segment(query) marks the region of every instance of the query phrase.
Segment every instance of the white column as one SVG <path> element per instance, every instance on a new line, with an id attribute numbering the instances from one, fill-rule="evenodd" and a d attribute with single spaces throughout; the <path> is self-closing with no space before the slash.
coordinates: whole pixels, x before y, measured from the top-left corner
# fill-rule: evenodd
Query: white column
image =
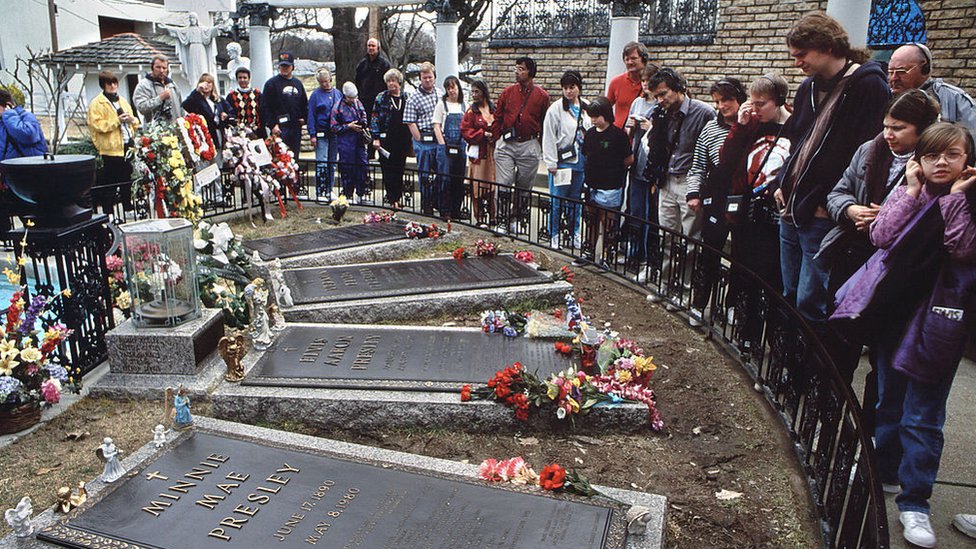
<path id="1" fill-rule="evenodd" d="M 259 89 L 263 88 L 265 82 L 274 75 L 271 55 L 270 34 L 270 27 L 266 25 L 253 25 L 249 25 L 251 71 L 252 85 Z"/>
<path id="2" fill-rule="evenodd" d="M 438 21 L 435 25 L 435 62 L 437 78 L 437 86 L 440 87 L 444 79 L 450 75 L 458 76 L 459 72 L 458 53 L 458 21 L 449 22 L 441 21 L 446 18 L 439 14 Z"/>
<path id="3" fill-rule="evenodd" d="M 612 16 L 611 18 L 606 78 L 605 83 L 605 92 L 612 78 L 626 71 L 622 56 L 624 46 L 629 42 L 638 41 L 640 17 L 628 15 L 626 16 Z"/>
<path id="4" fill-rule="evenodd" d="M 871 4 L 871 0 L 828 0 L 826 13 L 839 21 L 849 35 L 851 46 L 857 48 L 861 48 L 866 46 Z"/>

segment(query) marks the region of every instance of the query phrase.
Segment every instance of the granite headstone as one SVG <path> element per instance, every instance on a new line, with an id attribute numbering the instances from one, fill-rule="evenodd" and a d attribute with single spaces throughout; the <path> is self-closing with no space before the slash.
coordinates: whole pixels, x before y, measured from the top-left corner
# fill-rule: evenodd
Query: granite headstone
<path id="1" fill-rule="evenodd" d="M 249 240 L 243 244 L 247 249 L 258 252 L 263 260 L 272 260 L 276 258 L 285 258 L 384 242 L 405 239 L 404 227 L 405 223 L 398 221 L 352 225 L 312 232 Z"/>

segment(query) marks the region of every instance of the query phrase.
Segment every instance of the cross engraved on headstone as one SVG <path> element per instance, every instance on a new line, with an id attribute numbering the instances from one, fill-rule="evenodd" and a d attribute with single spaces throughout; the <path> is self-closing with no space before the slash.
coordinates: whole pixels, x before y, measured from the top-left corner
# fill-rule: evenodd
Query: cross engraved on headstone
<path id="1" fill-rule="evenodd" d="M 146 476 L 146 480 L 160 479 L 161 480 L 168 480 L 168 477 L 159 473 L 161 472 L 157 470 L 149 473 Z"/>

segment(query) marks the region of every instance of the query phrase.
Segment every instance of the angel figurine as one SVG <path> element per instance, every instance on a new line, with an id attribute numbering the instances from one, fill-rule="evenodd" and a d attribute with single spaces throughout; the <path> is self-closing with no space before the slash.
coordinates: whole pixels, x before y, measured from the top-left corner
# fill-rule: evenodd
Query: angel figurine
<path id="1" fill-rule="evenodd" d="M 110 437 L 105 437 L 102 444 L 96 450 L 96 454 L 104 464 L 104 469 L 100 479 L 106 483 L 111 483 L 125 475 L 125 471 L 119 461 L 119 455 L 123 452 L 117 449 L 113 441 Z"/>
<path id="2" fill-rule="evenodd" d="M 182 430 L 192 426 L 193 422 L 192 416 L 190 412 L 190 402 L 187 388 L 181 385 L 175 393 L 173 387 L 167 387 L 165 391 L 166 411 L 166 417 L 171 418 L 175 429 Z"/>
<path id="3" fill-rule="evenodd" d="M 277 304 L 282 309 L 286 309 L 294 306 L 294 301 L 290 289 L 285 282 L 280 258 L 276 258 L 270 271 L 270 276 Z"/>
<path id="4" fill-rule="evenodd" d="M 225 336 L 220 339 L 218 345 L 219 352 L 225 363 L 227 368 L 225 380 L 229 382 L 239 382 L 243 380 L 245 376 L 244 369 L 241 360 L 246 353 L 245 339 L 243 334 L 238 333 L 236 336 Z"/>
<path id="5" fill-rule="evenodd" d="M 270 321 L 270 328 L 273 333 L 277 334 L 284 330 L 286 326 L 286 322 L 282 312 L 277 304 L 272 302 L 267 306 L 267 311 Z"/>
<path id="6" fill-rule="evenodd" d="M 25 538 L 31 536 L 34 530 L 30 520 L 33 512 L 32 503 L 29 496 L 24 496 L 20 501 L 15 508 L 6 510 L 5 514 L 5 518 L 8 524 L 18 538 Z"/>
<path id="7" fill-rule="evenodd" d="M 84 481 L 80 481 L 78 487 L 77 492 L 73 492 L 69 487 L 60 487 L 57 493 L 57 498 L 56 511 L 63 513 L 67 513 L 83 504 L 87 501 L 87 492 Z"/>
<path id="8" fill-rule="evenodd" d="M 254 350 L 266 350 L 272 342 L 267 307 L 269 293 L 263 278 L 256 278 L 244 288 L 244 295 L 249 307 L 251 317 L 250 321 L 249 332 Z"/>
<path id="9" fill-rule="evenodd" d="M 165 445 L 166 440 L 166 436 L 169 431 L 161 424 L 157 424 L 153 430 L 153 442 L 154 446 L 158 449 Z"/>

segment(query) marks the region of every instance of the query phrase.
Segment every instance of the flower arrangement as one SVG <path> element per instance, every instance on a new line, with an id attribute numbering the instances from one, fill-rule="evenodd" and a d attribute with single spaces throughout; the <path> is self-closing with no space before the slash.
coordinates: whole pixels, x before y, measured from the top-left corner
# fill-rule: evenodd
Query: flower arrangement
<path id="1" fill-rule="evenodd" d="M 46 330 L 37 329 L 38 319 L 60 300 L 69 299 L 71 294 L 67 289 L 53 296 L 36 295 L 27 302 L 27 286 L 23 286 L 11 295 L 0 331 L 0 410 L 8 411 L 32 403 L 51 405 L 59 402 L 63 391 L 79 392 L 81 388 L 69 370 L 61 365 L 56 352 L 61 344 L 73 331 L 58 323 L 50 324 Z M 21 273 L 4 268 L 4 273 L 11 284 L 20 285 Z M 77 374 L 81 371 L 76 369 L 73 373 Z"/>
<path id="2" fill-rule="evenodd" d="M 464 247 L 458 247 L 452 252 L 452 256 L 455 260 L 460 261 L 470 256 Z"/>
<path id="3" fill-rule="evenodd" d="M 514 258 L 519 261 L 525 263 L 530 264 L 535 263 L 535 258 L 533 252 L 526 250 L 521 251 L 514 252 Z"/>
<path id="4" fill-rule="evenodd" d="M 127 319 L 131 314 L 130 308 L 132 303 L 131 296 L 128 290 L 124 269 L 124 260 L 118 255 L 114 254 L 106 255 L 106 266 L 109 272 L 108 280 L 108 284 L 112 300 L 113 306 L 121 310 Z"/>
<path id="5" fill-rule="evenodd" d="M 248 130 L 242 127 L 238 129 L 229 129 L 224 150 L 224 167 L 232 171 L 235 179 L 240 183 L 241 187 L 259 196 L 266 206 L 274 195 L 281 204 L 280 193 L 281 183 L 271 175 L 274 171 L 269 165 L 263 168 L 257 165 L 256 160 L 248 153 Z"/>
<path id="6" fill-rule="evenodd" d="M 545 465 L 538 475 L 522 457 L 514 457 L 501 461 L 491 458 L 484 460 L 479 466 L 479 476 L 484 480 L 490 482 L 508 482 L 516 485 L 537 487 L 547 491 L 562 491 L 587 497 L 591 497 L 600 493 L 592 487 L 587 479 L 575 471 L 567 472 L 563 467 L 556 463 Z"/>
<path id="7" fill-rule="evenodd" d="M 528 320 L 528 315 L 520 313 L 497 310 L 486 310 L 481 313 L 480 320 L 483 332 L 488 333 L 501 333 L 508 337 L 516 337 L 525 331 Z"/>
<path id="8" fill-rule="evenodd" d="M 202 198 L 195 192 L 192 176 L 184 159 L 183 146 L 179 138 L 180 132 L 174 124 L 154 123 L 148 125 L 138 133 L 135 140 L 134 157 L 141 184 L 137 189 L 139 195 L 150 200 L 154 207 L 158 217 L 183 217 L 194 222 L 202 217 Z"/>
<path id="9" fill-rule="evenodd" d="M 551 280 L 555 282 L 557 281 L 564 280 L 572 285 L 575 275 L 569 267 L 564 265 L 559 270 L 555 272 L 550 276 Z"/>
<path id="10" fill-rule="evenodd" d="M 348 199 L 345 195 L 339 194 L 330 204 L 333 220 L 337 222 L 341 221 L 347 210 L 349 205 Z"/>
<path id="11" fill-rule="evenodd" d="M 270 169 L 274 178 L 288 187 L 299 211 L 304 208 L 298 198 L 297 185 L 299 177 L 298 166 L 295 155 L 284 142 L 280 136 L 274 136 L 265 140 L 272 157 L 272 163 Z M 287 216 L 283 201 L 279 192 L 278 196 L 279 209 L 283 218 Z"/>
<path id="12" fill-rule="evenodd" d="M 395 213 L 385 212 L 378 213 L 374 211 L 371 211 L 363 216 L 363 224 L 385 223 L 390 222 L 396 219 Z"/>
<path id="13" fill-rule="evenodd" d="M 476 242 L 476 255 L 480 257 L 490 257 L 498 255 L 499 251 L 498 247 L 494 242 L 486 241 L 482 239 L 478 239 Z"/>
<path id="14" fill-rule="evenodd" d="M 225 324 L 232 328 L 242 328 L 248 325 L 248 316 L 243 291 L 250 281 L 247 271 L 250 261 L 239 237 L 235 235 L 226 223 L 211 224 L 201 220 L 194 232 L 194 246 L 197 252 L 197 281 L 200 292 L 201 300 L 205 306 L 212 308 L 221 308 Z"/>
<path id="15" fill-rule="evenodd" d="M 188 143 L 188 152 L 195 163 L 201 159 L 208 162 L 214 160 L 216 153 L 216 148 L 213 141 L 205 121 L 202 116 L 193 113 L 189 113 L 177 121 L 185 143 Z"/>
<path id="16" fill-rule="evenodd" d="M 418 239 L 427 238 L 436 239 L 441 237 L 442 233 L 439 227 L 435 224 L 428 225 L 411 221 L 406 224 L 404 231 L 407 238 L 412 239 Z"/>

